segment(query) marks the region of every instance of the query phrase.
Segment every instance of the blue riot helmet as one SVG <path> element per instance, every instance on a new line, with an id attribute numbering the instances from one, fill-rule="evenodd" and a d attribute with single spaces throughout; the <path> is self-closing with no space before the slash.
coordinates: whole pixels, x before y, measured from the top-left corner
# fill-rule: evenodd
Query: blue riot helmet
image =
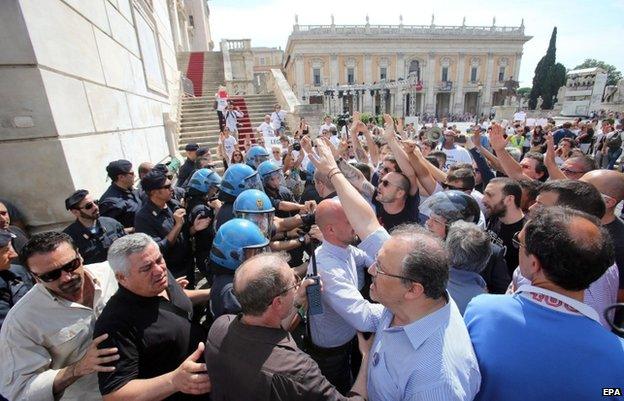
<path id="1" fill-rule="evenodd" d="M 188 184 L 188 189 L 193 189 L 201 193 L 206 195 L 204 196 L 211 199 L 217 196 L 222 181 L 221 177 L 215 172 L 207 168 L 203 168 L 196 171 L 191 177 Z"/>
<path id="2" fill-rule="evenodd" d="M 431 229 L 431 224 L 437 223 L 444 226 L 444 233 L 447 232 L 446 228 L 455 222 L 460 220 L 477 224 L 481 214 L 479 206 L 476 200 L 471 196 L 461 191 L 455 190 L 449 191 L 443 191 L 435 193 L 425 200 L 419 207 L 421 213 L 428 219 L 434 222 L 427 221 L 426 226 Z"/>
<path id="3" fill-rule="evenodd" d="M 218 265 L 228 269 L 235 270 L 246 260 L 259 253 L 266 251 L 269 241 L 255 224 L 245 219 L 236 218 L 226 222 L 220 227 L 215 236 L 210 254 L 210 260 Z"/>
<path id="4" fill-rule="evenodd" d="M 268 181 L 275 177 L 279 177 L 280 181 L 280 185 L 283 180 L 283 175 L 282 168 L 274 162 L 270 161 L 265 161 L 259 165 L 257 169 L 259 175 L 263 184 L 266 185 Z"/>
<path id="5" fill-rule="evenodd" d="M 269 198 L 264 192 L 254 189 L 250 189 L 242 192 L 236 199 L 233 205 L 234 215 L 238 218 L 242 218 L 250 221 L 256 224 L 267 238 L 271 238 L 271 232 L 275 210 Z"/>
<path id="6" fill-rule="evenodd" d="M 246 155 L 246 164 L 250 166 L 255 169 L 263 162 L 269 159 L 269 154 L 267 150 L 262 146 L 254 145 L 248 151 Z"/>
<path id="7" fill-rule="evenodd" d="M 314 176 L 316 168 L 312 162 L 308 162 L 308 163 L 305 170 L 306 174 L 306 181 L 311 182 L 314 180 Z"/>
<path id="8" fill-rule="evenodd" d="M 232 165 L 225 171 L 220 188 L 221 191 L 235 197 L 245 190 L 248 189 L 258 189 L 262 191 L 263 187 L 257 172 L 252 168 L 244 164 L 238 163 Z"/>

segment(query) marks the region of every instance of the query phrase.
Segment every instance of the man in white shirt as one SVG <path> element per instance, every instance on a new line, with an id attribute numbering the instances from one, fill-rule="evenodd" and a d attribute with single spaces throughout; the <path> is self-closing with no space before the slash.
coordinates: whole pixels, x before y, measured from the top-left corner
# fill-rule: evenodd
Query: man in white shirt
<path id="1" fill-rule="evenodd" d="M 332 123 L 332 119 L 331 116 L 327 115 L 324 118 L 324 124 L 321 125 L 319 129 L 319 135 L 321 135 L 325 129 L 328 132 L 334 131 L 338 131 L 336 125 Z"/>
<path id="2" fill-rule="evenodd" d="M 238 140 L 234 136 L 230 135 L 230 131 L 226 126 L 223 131 L 220 135 L 219 141 L 219 145 L 221 150 L 221 157 L 223 157 L 227 163 L 225 165 L 227 166 L 231 162 L 232 156 L 237 147 Z"/>
<path id="3" fill-rule="evenodd" d="M 286 112 L 282 110 L 280 104 L 275 104 L 274 111 L 271 115 L 271 124 L 275 132 L 279 135 L 283 134 L 285 130 L 285 124 Z"/>
<path id="4" fill-rule="evenodd" d="M 274 129 L 271 123 L 271 116 L 267 114 L 264 116 L 264 120 L 256 129 L 257 132 L 261 134 L 264 139 L 265 144 L 264 146 L 268 149 L 273 143 L 273 139 L 277 137 Z"/>
<path id="5" fill-rule="evenodd" d="M 240 110 L 231 103 L 230 103 L 224 113 L 225 123 L 230 132 L 236 136 L 237 136 L 238 132 L 237 121 L 238 118 L 242 118 L 244 115 Z"/>
<path id="6" fill-rule="evenodd" d="M 460 163 L 465 163 L 472 164 L 472 158 L 469 152 L 464 148 L 455 144 L 455 140 L 457 136 L 456 132 L 452 130 L 446 130 L 444 133 L 444 141 L 442 145 L 440 145 L 440 150 L 445 153 L 447 157 L 445 167 L 444 165 L 444 170 L 448 170 L 452 165 Z"/>
<path id="7" fill-rule="evenodd" d="M 107 333 L 92 340 L 94 323 L 108 301 L 118 288 L 114 275 L 107 262 L 83 266 L 81 257 L 68 234 L 57 232 L 46 232 L 32 237 L 22 250 L 22 259 L 27 268 L 36 279 L 37 283 L 9 312 L 0 331 L 0 360 L 2 364 L 0 371 L 0 393 L 11 400 L 67 400 L 94 401 L 103 399 L 98 390 L 97 372 L 111 372 L 119 356 L 114 348 L 98 349 L 98 345 L 108 337 Z"/>

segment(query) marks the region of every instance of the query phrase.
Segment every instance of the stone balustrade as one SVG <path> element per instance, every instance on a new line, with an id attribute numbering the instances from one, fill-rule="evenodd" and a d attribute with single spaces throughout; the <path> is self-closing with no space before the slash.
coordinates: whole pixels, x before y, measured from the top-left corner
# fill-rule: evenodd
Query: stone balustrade
<path id="1" fill-rule="evenodd" d="M 391 36 L 396 35 L 434 36 L 441 35 L 445 36 L 462 35 L 486 36 L 490 35 L 503 36 L 524 36 L 524 25 L 515 27 L 507 26 L 468 26 L 462 25 L 458 26 L 436 25 L 366 25 L 294 25 L 292 35 L 296 36 L 301 35 L 352 35 L 362 34 L 387 35 Z"/>

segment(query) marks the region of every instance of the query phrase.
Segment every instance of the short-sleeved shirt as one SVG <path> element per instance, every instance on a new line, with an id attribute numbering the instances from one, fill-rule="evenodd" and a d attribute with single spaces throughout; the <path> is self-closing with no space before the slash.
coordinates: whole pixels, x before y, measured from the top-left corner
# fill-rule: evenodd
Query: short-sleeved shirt
<path id="1" fill-rule="evenodd" d="M 469 152 L 464 148 L 455 144 L 453 149 L 447 149 L 441 146 L 440 150 L 446 154 L 446 163 L 444 167 L 445 171 L 449 169 L 453 165 L 462 163 L 472 164 L 472 158 Z"/>
<path id="2" fill-rule="evenodd" d="M 378 221 L 387 231 L 391 231 L 395 227 L 402 224 L 411 223 L 419 223 L 419 213 L 420 197 L 418 193 L 414 195 L 408 195 L 404 208 L 399 213 L 391 214 L 385 211 L 383 204 L 376 200 L 376 191 L 372 197 L 372 202 L 375 207 Z"/>
<path id="3" fill-rule="evenodd" d="M 0 328 L 1 328 L 4 320 L 11 307 L 12 307 L 33 287 L 34 283 L 28 271 L 22 265 L 10 265 L 9 269 L 4 270 L 0 270 Z"/>
<path id="4" fill-rule="evenodd" d="M 70 236 L 79 250 L 85 264 L 99 263 L 107 260 L 107 253 L 109 248 L 114 241 L 122 236 L 126 235 L 123 225 L 116 220 L 108 217 L 101 217 L 96 220 L 95 226 L 89 228 L 85 227 L 81 222 L 77 220 L 65 228 L 64 232 Z"/>
<path id="5" fill-rule="evenodd" d="M 113 218 L 121 223 L 126 228 L 133 227 L 134 223 L 135 215 L 141 206 L 141 202 L 138 194 L 133 191 L 123 189 L 115 184 L 111 184 L 111 185 L 100 198 L 99 203 L 100 215 Z"/>
<path id="6" fill-rule="evenodd" d="M 174 244 L 170 243 L 166 236 L 172 231 L 175 224 L 173 216 L 173 210 L 179 206 L 176 202 L 170 201 L 166 207 L 161 209 L 151 201 L 147 201 L 137 213 L 135 219 L 135 231 L 144 233 L 152 237 L 159 246 L 168 267 L 171 272 L 177 277 L 187 274 L 188 264 L 191 258 L 189 241 L 186 226 L 181 230 Z"/>
<path id="7" fill-rule="evenodd" d="M 99 373 L 99 390 L 104 395 L 109 394 L 119 389 L 132 380 L 153 378 L 175 370 L 197 347 L 198 343 L 206 338 L 206 332 L 202 326 L 192 321 L 193 310 L 191 302 L 172 275 L 168 274 L 169 283 L 167 290 L 169 301 L 162 296 L 150 297 L 142 297 L 121 286 L 111 298 L 95 324 L 94 337 L 107 333 L 109 337 L 101 344 L 99 348 L 118 347 L 120 359 L 114 362 L 115 371 Z M 165 399 L 170 401 L 203 399 L 207 396 L 193 396 L 177 393 Z"/>
<path id="8" fill-rule="evenodd" d="M 488 221 L 487 229 L 488 233 L 491 237 L 493 242 L 498 245 L 504 247 L 505 258 L 510 278 L 518 265 L 519 257 L 519 250 L 515 248 L 512 241 L 513 235 L 517 232 L 521 230 L 526 220 L 523 218 L 516 222 L 511 224 L 504 224 L 497 218 L 493 218 Z"/>
<path id="9" fill-rule="evenodd" d="M 322 374 L 317 364 L 306 354 L 299 349 L 290 334 L 282 329 L 247 325 L 241 322 L 241 318 L 231 315 L 224 315 L 215 321 L 211 328 L 206 344 L 205 358 L 212 385 L 212 392 L 210 396 L 213 401 L 237 400 L 272 401 L 286 401 L 297 400 L 306 401 L 323 400 L 328 401 L 351 400 L 365 400 L 357 394 L 350 397 L 342 396 L 327 380 Z"/>

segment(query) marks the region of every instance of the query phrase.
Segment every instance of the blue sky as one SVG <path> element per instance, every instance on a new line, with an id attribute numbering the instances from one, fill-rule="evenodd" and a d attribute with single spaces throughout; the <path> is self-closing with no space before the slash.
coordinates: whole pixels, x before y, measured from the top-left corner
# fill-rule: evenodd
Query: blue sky
<path id="1" fill-rule="evenodd" d="M 330 15 L 334 14 L 336 24 L 364 24 L 367 13 L 371 24 L 399 24 L 399 14 L 403 14 L 403 24 L 429 24 L 433 12 L 437 25 L 461 25 L 464 15 L 467 25 L 491 25 L 494 15 L 498 26 L 518 26 L 524 17 L 525 33 L 534 37 L 525 44 L 520 74 L 521 86 L 530 86 L 536 64 L 545 53 L 553 27 L 558 27 L 557 48 L 557 61 L 562 63 L 568 68 L 573 68 L 587 58 L 595 58 L 616 66 L 620 71 L 624 71 L 624 55 L 622 38 L 624 34 L 624 0 L 567 0 L 531 0 L 498 1 L 488 0 L 423 0 L 411 1 L 389 0 L 312 0 L 209 0 L 211 29 L 215 45 L 223 38 L 230 39 L 251 38 L 253 46 L 285 47 L 290 32 L 294 23 L 294 14 L 299 15 L 299 24 L 330 24 Z"/>

